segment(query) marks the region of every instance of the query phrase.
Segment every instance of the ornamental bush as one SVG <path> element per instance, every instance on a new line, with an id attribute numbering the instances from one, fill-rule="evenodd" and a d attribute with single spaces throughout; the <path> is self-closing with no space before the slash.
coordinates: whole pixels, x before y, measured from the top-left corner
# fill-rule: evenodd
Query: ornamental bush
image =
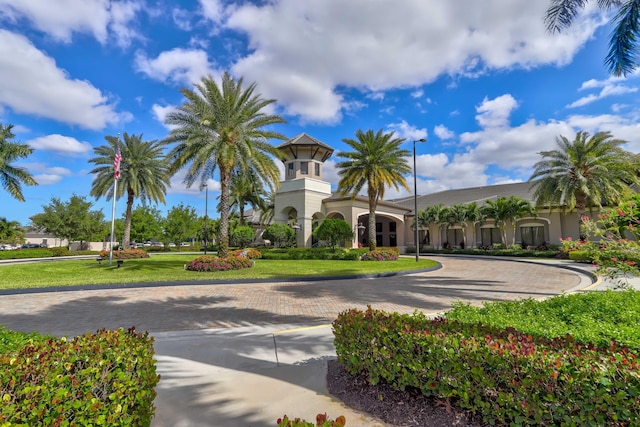
<path id="1" fill-rule="evenodd" d="M 149 426 L 156 410 L 153 403 L 156 394 L 155 387 L 159 381 L 153 357 L 153 338 L 146 334 L 137 333 L 134 328 L 127 330 L 121 329 L 115 331 L 101 330 L 94 334 L 86 334 L 69 340 L 64 339 L 33 340 L 17 349 L 0 354 L 0 426 L 86 426 L 90 425 L 119 426 Z"/>
<path id="2" fill-rule="evenodd" d="M 369 251 L 363 254 L 360 259 L 363 261 L 384 261 L 397 260 L 399 256 L 399 248 L 378 248 L 373 251 Z"/>
<path id="3" fill-rule="evenodd" d="M 260 251 L 256 249 L 250 248 L 246 249 L 240 249 L 229 252 L 231 256 L 249 258 L 247 259 L 252 259 L 261 258 L 262 255 Z"/>
<path id="4" fill-rule="evenodd" d="M 230 256 L 226 258 L 221 258 L 210 256 L 200 256 L 190 262 L 191 263 L 186 264 L 186 270 L 204 272 L 212 272 L 221 271 L 236 270 L 253 267 L 254 261 L 246 257 Z"/>
<path id="5" fill-rule="evenodd" d="M 287 415 L 282 418 L 277 420 L 278 427 L 344 427 L 346 423 L 346 420 L 344 416 L 337 417 L 335 421 L 328 419 L 327 414 L 325 413 L 323 414 L 318 414 L 316 417 L 316 423 L 308 422 L 299 418 L 289 419 Z"/>
<path id="6" fill-rule="evenodd" d="M 372 385 L 382 381 L 401 390 L 412 387 L 426 395 L 450 401 L 459 407 L 477 413 L 488 425 L 586 425 L 611 426 L 640 425 L 640 364 L 637 353 L 616 346 L 613 342 L 606 349 L 587 344 L 576 343 L 571 336 L 549 340 L 522 333 L 512 328 L 501 329 L 481 324 L 463 324 L 440 318 L 432 320 L 417 312 L 412 315 L 388 314 L 369 307 L 367 311 L 351 310 L 341 313 L 333 323 L 334 341 L 339 362 L 352 374 L 366 373 Z"/>
<path id="7" fill-rule="evenodd" d="M 141 249 L 130 249 L 126 250 L 113 250 L 113 259 L 127 259 L 144 258 L 148 258 L 149 254 L 145 250 Z M 108 258 L 111 253 L 107 250 L 100 252 L 100 257 L 104 258 Z"/>

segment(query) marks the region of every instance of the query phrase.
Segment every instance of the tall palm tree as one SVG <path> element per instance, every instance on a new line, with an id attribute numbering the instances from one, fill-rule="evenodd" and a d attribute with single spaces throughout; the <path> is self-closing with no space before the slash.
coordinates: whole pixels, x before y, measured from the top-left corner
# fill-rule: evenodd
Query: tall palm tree
<path id="1" fill-rule="evenodd" d="M 21 184 L 30 186 L 38 184 L 25 168 L 17 167 L 11 165 L 12 162 L 18 159 L 25 158 L 34 151 L 27 145 L 11 141 L 16 137 L 12 132 L 13 125 L 4 125 L 0 124 L 0 182 L 5 190 L 13 197 L 18 200 L 24 202 L 25 200 L 22 191 Z"/>
<path id="2" fill-rule="evenodd" d="M 167 162 L 163 152 L 164 144 L 157 141 L 142 141 L 142 135 L 129 135 L 124 132 L 122 144 L 118 136 L 104 136 L 108 144 L 94 148 L 94 157 L 88 161 L 97 166 L 89 172 L 96 175 L 90 194 L 96 198 L 106 196 L 108 201 L 113 198 L 114 182 L 114 158 L 119 149 L 122 157 L 119 179 L 117 181 L 117 199 L 125 195 L 127 200 L 123 244 L 124 249 L 129 249 L 130 243 L 132 209 L 134 201 L 137 197 L 144 203 L 151 201 L 155 203 L 165 203 L 165 196 L 170 178 Z"/>
<path id="3" fill-rule="evenodd" d="M 614 29 L 611 34 L 609 44 L 609 51 L 605 60 L 610 72 L 617 76 L 631 74 L 638 66 L 638 49 L 637 40 L 640 35 L 640 2 L 636 0 L 597 0 L 598 7 L 606 11 L 613 9 L 618 11 L 613 19 Z M 560 32 L 571 25 L 574 19 L 587 4 L 589 0 L 551 0 L 551 5 L 546 12 L 545 21 L 548 31 L 552 33 Z"/>
<path id="4" fill-rule="evenodd" d="M 275 215 L 275 192 L 267 192 L 262 200 L 262 204 L 260 216 L 260 221 L 261 225 L 269 225 L 272 221 Z"/>
<path id="5" fill-rule="evenodd" d="M 229 225 L 230 187 L 232 172 L 237 169 L 241 170 L 245 173 L 252 171 L 258 176 L 272 189 L 276 189 L 280 179 L 280 172 L 272 157 L 280 157 L 278 150 L 268 142 L 271 138 L 285 140 L 285 136 L 268 128 L 275 124 L 285 123 L 284 119 L 277 115 L 264 113 L 264 109 L 276 101 L 272 99 L 265 99 L 259 94 L 255 94 L 256 83 L 244 88 L 242 78 L 235 80 L 225 71 L 219 86 L 211 76 L 204 77 L 201 82 L 194 85 L 197 90 L 180 89 L 186 101 L 166 118 L 166 123 L 174 127 L 165 141 L 177 144 L 168 155 L 172 174 L 186 166 L 187 172 L 184 182 L 189 187 L 198 179 L 201 189 L 217 168 L 220 178 L 220 230 L 219 255 L 223 257 L 228 256 L 229 238 Z"/>
<path id="6" fill-rule="evenodd" d="M 563 206 L 568 210 L 576 209 L 580 226 L 587 207 L 618 203 L 632 184 L 640 184 L 632 159 L 633 155 L 620 148 L 626 141 L 612 138 L 610 132 L 599 132 L 590 137 L 587 132 L 578 132 L 573 142 L 562 136 L 557 138 L 558 149 L 541 152 L 543 159 L 534 165 L 534 171 L 529 181 L 537 180 L 532 185 L 537 206 Z"/>
<path id="7" fill-rule="evenodd" d="M 384 198 L 385 187 L 392 186 L 398 190 L 400 186 L 410 191 L 403 174 L 412 172 L 407 160 L 410 152 L 399 147 L 406 139 L 394 138 L 394 133 L 385 133 L 381 130 L 374 134 L 372 130 L 365 131 L 357 130 L 356 135 L 357 140 L 347 138 L 342 140 L 355 151 L 350 152 L 341 152 L 336 156 L 347 159 L 336 164 L 340 178 L 338 189 L 343 195 L 350 194 L 355 197 L 366 184 L 369 206 L 369 250 L 375 250 L 376 244 L 375 212 L 378 202 Z"/>
<path id="8" fill-rule="evenodd" d="M 470 211 L 468 208 L 467 204 L 455 204 L 448 208 L 447 222 L 449 226 L 459 225 L 462 231 L 463 242 L 463 246 L 466 247 L 466 229 L 470 220 L 469 215 Z M 454 244 L 458 244 L 455 241 Z"/>

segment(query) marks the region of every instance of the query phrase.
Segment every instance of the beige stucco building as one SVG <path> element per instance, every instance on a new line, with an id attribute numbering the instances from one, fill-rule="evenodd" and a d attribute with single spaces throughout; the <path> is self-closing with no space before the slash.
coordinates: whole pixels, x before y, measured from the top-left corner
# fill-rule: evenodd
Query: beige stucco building
<path id="1" fill-rule="evenodd" d="M 325 218 L 339 218 L 349 222 L 354 232 L 354 237 L 349 246 L 367 245 L 369 208 L 367 198 L 361 196 L 345 197 L 331 191 L 331 184 L 323 180 L 323 164 L 335 152 L 332 147 L 304 133 L 280 145 L 285 172 L 285 177 L 275 195 L 274 222 L 288 224 L 295 228 L 297 247 L 312 247 L 315 243 L 311 230 Z M 507 242 L 536 247 L 543 243 L 558 243 L 560 238 L 579 238 L 578 220 L 575 213 L 567 214 L 557 209 L 541 209 L 537 215 L 520 219 L 515 225 L 507 224 Z M 380 201 L 376 213 L 376 236 L 377 246 L 398 247 L 403 251 L 410 247 L 415 248 L 415 239 L 412 227 L 414 219 L 414 195 L 403 199 Z M 487 221 L 442 227 L 433 224 L 427 229 L 419 229 L 420 247 L 442 247 L 445 243 L 458 248 L 464 240 L 469 248 L 500 243 L 500 233 L 491 219 Z M 515 196 L 534 203 L 530 182 L 515 183 L 444 191 L 417 197 L 418 210 L 422 210 L 431 205 L 440 204 L 446 206 L 475 202 L 481 206 L 487 201 L 503 197 Z"/>

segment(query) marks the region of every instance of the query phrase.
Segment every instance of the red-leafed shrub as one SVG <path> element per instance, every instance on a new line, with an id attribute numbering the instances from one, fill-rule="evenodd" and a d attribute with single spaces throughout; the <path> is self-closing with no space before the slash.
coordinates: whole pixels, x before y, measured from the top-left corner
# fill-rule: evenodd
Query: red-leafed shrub
<path id="1" fill-rule="evenodd" d="M 221 258 L 210 256 L 201 256 L 186 264 L 186 269 L 192 271 L 207 272 L 211 272 L 232 270 L 236 270 L 253 267 L 254 261 L 248 258 L 244 257 L 230 256 L 226 258 Z"/>

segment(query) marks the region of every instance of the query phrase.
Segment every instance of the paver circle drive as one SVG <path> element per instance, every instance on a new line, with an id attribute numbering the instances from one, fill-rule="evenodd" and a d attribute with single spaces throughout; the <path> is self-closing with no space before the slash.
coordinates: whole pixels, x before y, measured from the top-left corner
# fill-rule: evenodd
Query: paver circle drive
<path id="1" fill-rule="evenodd" d="M 0 296 L 0 323 L 9 329 L 70 336 L 98 330 L 135 326 L 137 330 L 153 332 L 233 327 L 248 325 L 289 324 L 314 324 L 331 322 L 340 312 L 352 308 L 366 309 L 367 305 L 383 310 L 410 313 L 417 309 L 429 313 L 436 313 L 447 309 L 453 301 L 467 301 L 477 304 L 486 301 L 527 298 L 544 298 L 559 294 L 580 285 L 581 277 L 577 272 L 555 266 L 505 260 L 441 257 L 430 257 L 441 263 L 443 268 L 431 271 L 389 277 L 311 281 L 295 281 L 236 284 L 185 285 L 17 294 Z"/>

